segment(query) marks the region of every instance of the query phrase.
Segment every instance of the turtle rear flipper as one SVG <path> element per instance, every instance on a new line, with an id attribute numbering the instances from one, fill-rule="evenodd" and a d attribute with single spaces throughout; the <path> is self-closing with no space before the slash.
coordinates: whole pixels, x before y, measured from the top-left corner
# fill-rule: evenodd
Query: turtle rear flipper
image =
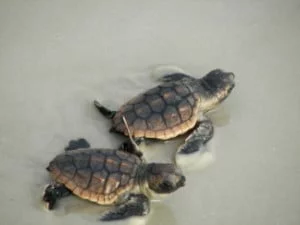
<path id="1" fill-rule="evenodd" d="M 140 150 L 138 144 L 140 144 L 141 143 L 143 139 L 139 138 L 135 139 L 133 138 L 128 125 L 126 118 L 123 116 L 122 118 L 128 133 L 129 138 L 130 139 L 124 142 L 123 142 L 119 148 L 119 150 L 124 151 L 129 153 L 134 154 L 141 158 L 143 155 L 143 154 Z"/>
<path id="2" fill-rule="evenodd" d="M 65 147 L 65 151 L 69 151 L 79 149 L 90 148 L 90 144 L 89 143 L 86 139 L 82 138 L 80 138 L 76 140 L 71 140 L 69 141 L 68 146 Z"/>
<path id="3" fill-rule="evenodd" d="M 190 154 L 201 150 L 205 145 L 213 136 L 213 131 L 214 131 L 212 122 L 209 120 L 205 120 L 200 122 L 199 122 L 194 131 L 188 136 L 183 145 L 179 147 L 177 154 Z"/>
<path id="4" fill-rule="evenodd" d="M 137 155 L 138 157 L 142 157 L 143 155 L 143 154 L 138 148 L 137 150 L 134 144 L 133 144 L 131 140 L 128 140 L 124 142 L 120 145 L 119 150 L 122 151 Z M 137 139 L 134 141 L 138 144 L 143 140 Z"/>
<path id="5" fill-rule="evenodd" d="M 148 214 L 150 210 L 150 202 L 148 198 L 145 195 L 141 194 L 130 194 L 129 197 L 128 201 L 122 204 L 117 206 L 113 209 L 109 211 L 108 212 L 108 213 L 101 217 L 100 221 L 106 221 L 119 220 L 128 218 L 132 216 L 144 216 Z"/>
<path id="6" fill-rule="evenodd" d="M 112 119 L 116 113 L 116 111 L 111 110 L 101 104 L 99 101 L 95 100 L 94 99 L 94 104 L 95 106 L 102 115 L 109 119 Z"/>

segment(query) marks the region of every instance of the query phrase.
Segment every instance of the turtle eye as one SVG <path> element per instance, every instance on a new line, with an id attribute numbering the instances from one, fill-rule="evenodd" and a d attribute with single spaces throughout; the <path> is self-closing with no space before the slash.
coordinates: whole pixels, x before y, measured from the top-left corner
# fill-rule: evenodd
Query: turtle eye
<path id="1" fill-rule="evenodd" d="M 165 181 L 160 184 L 161 189 L 166 190 L 170 190 L 174 187 L 173 186 L 169 181 Z"/>
<path id="2" fill-rule="evenodd" d="M 55 196 L 59 197 L 61 194 L 62 193 L 58 190 L 55 190 L 54 194 L 55 192 Z"/>

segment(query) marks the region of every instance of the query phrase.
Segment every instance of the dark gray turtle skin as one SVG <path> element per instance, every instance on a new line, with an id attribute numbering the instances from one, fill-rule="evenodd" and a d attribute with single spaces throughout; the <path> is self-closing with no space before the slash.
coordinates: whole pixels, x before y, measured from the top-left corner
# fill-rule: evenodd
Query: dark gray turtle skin
<path id="1" fill-rule="evenodd" d="M 115 205 L 116 207 L 103 216 L 100 220 L 117 220 L 126 218 L 132 216 L 142 216 L 147 214 L 150 209 L 150 199 L 155 195 L 164 194 L 168 194 L 175 191 L 180 187 L 184 186 L 185 178 L 181 171 L 172 164 L 156 163 L 146 163 L 144 159 L 125 150 L 99 149 L 90 148 L 84 149 L 79 149 L 78 143 L 85 139 L 79 139 L 76 145 L 76 141 L 71 141 L 65 152 L 56 156 L 49 164 L 47 168 L 52 178 L 55 183 L 48 186 L 45 191 L 43 199 L 47 204 L 47 208 L 52 209 L 59 198 L 73 194 L 79 197 L 101 205 Z"/>
<path id="2" fill-rule="evenodd" d="M 190 142 L 182 146 L 179 152 L 187 154 L 199 150 L 199 147 L 206 143 L 213 135 L 213 126 L 211 122 L 208 118 L 201 120 L 200 116 L 213 109 L 227 98 L 235 86 L 234 80 L 235 76 L 232 72 L 225 72 L 219 69 L 215 69 L 200 79 L 181 73 L 176 73 L 163 76 L 161 80 L 161 84 L 138 95 L 121 106 L 118 111 L 113 111 L 103 106 L 98 101 L 94 101 L 95 105 L 101 113 L 112 120 L 112 124 L 111 131 L 121 133 L 128 136 L 128 133 L 121 118 L 124 116 L 128 123 L 130 131 L 135 139 L 149 139 L 168 140 L 191 131 L 199 130 L 191 134 L 197 138 L 188 138 Z M 195 143 L 191 143 L 192 140 L 197 140 Z M 191 148 L 186 146 L 193 146 Z"/>

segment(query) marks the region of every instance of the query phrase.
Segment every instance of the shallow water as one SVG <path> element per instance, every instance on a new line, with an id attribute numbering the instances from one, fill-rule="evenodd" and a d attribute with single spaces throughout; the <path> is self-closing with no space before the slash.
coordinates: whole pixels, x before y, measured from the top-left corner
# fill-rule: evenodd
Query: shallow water
<path id="1" fill-rule="evenodd" d="M 116 147 L 122 139 L 107 132 L 110 123 L 99 115 L 91 103 L 95 98 L 115 108 L 144 89 L 157 84 L 151 76 L 152 69 L 159 64 L 177 65 L 189 73 L 200 77 L 212 69 L 221 68 L 236 73 L 237 86 L 215 115 L 216 131 L 212 144 L 216 160 L 204 170 L 187 172 L 187 185 L 160 203 L 154 203 L 151 214 L 144 220 L 135 219 L 118 224 L 206 224 L 249 224 L 253 225 L 300 224 L 300 167 L 299 163 L 300 129 L 300 93 L 299 88 L 300 76 L 298 67 L 300 55 L 300 2 L 295 0 L 281 1 L 277 0 L 211 1 L 144 1 L 130 0 L 125 2 L 117 1 L 18 1 L 0 1 L 0 139 L 1 157 L 0 161 L 1 225 L 34 224 L 100 224 L 97 220 L 104 209 L 72 197 L 60 201 L 57 211 L 47 213 L 43 208 L 40 199 L 43 188 L 48 181 L 48 175 L 45 170 L 47 164 L 66 144 L 69 139 L 84 136 L 96 147 Z M 153 146 L 146 150 L 150 157 L 166 159 L 175 147 L 175 143 L 167 143 L 162 146 Z"/>

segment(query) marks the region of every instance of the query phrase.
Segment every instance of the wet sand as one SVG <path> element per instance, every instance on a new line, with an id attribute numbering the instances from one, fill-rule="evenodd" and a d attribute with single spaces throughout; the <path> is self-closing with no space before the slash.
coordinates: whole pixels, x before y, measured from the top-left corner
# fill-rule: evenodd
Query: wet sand
<path id="1" fill-rule="evenodd" d="M 63 149 L 69 139 L 85 136 L 94 147 L 116 147 L 122 139 L 108 133 L 110 122 L 101 117 L 91 103 L 96 98 L 114 109 L 141 91 L 157 84 L 151 75 L 151 70 L 160 64 L 177 65 L 189 73 L 199 77 L 216 67 L 235 72 L 237 81 L 236 88 L 218 111 L 214 113 L 216 125 L 212 146 L 215 156 L 215 162 L 203 170 L 187 172 L 187 185 L 161 203 L 154 203 L 151 214 L 144 220 L 133 219 L 138 224 L 155 224 L 250 225 L 300 225 L 300 160 L 299 146 L 300 120 L 299 62 L 300 54 L 300 4 L 297 0 L 233 1 L 136 1 L 67 1 L 11 1 L 0 1 L 0 140 L 1 156 L 0 160 L 1 202 L 0 216 L 2 225 L 63 224 L 99 224 L 98 218 L 104 209 L 71 196 L 59 202 L 57 211 L 48 212 L 43 209 L 40 200 L 44 185 L 49 181 L 45 168 L 50 160 Z M 150 159 L 169 159 L 176 147 L 176 142 L 148 147 L 146 151 Z M 118 224 L 128 224 L 133 221 L 123 221 Z"/>

